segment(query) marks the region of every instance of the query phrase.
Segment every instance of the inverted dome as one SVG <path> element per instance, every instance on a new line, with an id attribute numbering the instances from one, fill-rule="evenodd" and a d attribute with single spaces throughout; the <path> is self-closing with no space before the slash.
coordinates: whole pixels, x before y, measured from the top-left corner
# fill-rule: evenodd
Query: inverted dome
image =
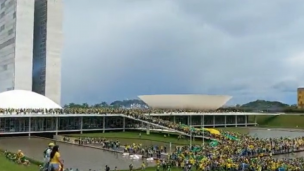
<path id="1" fill-rule="evenodd" d="M 42 109 L 40 108 L 46 109 L 50 109 L 61 108 L 61 106 L 57 104 L 48 98 L 44 96 L 34 92 L 23 90 L 10 90 L 12 91 L 8 91 L 1 93 L 0 94 L 0 108 L 6 108 L 21 109 L 19 108 L 28 109 Z"/>
<path id="2" fill-rule="evenodd" d="M 137 96 L 142 100 L 149 106 L 153 108 L 168 108 L 183 109 L 187 109 L 208 110 L 215 110 L 221 107 L 227 103 L 232 97 L 231 96 L 221 95 L 140 95 L 142 96 Z"/>

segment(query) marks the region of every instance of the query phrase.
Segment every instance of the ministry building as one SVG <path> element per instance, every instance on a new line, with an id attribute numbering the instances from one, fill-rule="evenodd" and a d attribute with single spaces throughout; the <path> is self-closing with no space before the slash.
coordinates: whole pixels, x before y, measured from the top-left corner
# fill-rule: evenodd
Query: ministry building
<path id="1" fill-rule="evenodd" d="M 46 96 L 58 104 L 60 104 L 61 96 L 61 56 L 63 43 L 62 24 L 62 17 L 63 9 L 62 0 L 0 0 L 1 7 L 0 10 L 0 92 L 17 89 L 33 91 Z"/>

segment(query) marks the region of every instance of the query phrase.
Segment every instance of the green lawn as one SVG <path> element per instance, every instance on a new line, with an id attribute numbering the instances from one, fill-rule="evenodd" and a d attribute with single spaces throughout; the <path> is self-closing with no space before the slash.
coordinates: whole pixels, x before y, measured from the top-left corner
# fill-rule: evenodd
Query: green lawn
<path id="1" fill-rule="evenodd" d="M 225 128 L 214 128 L 217 129 L 220 131 L 224 131 L 235 132 L 242 134 L 248 134 L 250 132 L 249 128 L 241 127 L 229 127 Z"/>
<path id="2" fill-rule="evenodd" d="M 29 166 L 25 166 L 19 165 L 15 163 L 10 161 L 7 159 L 6 158 L 2 152 L 0 152 L 0 170 L 3 171 L 37 171 L 39 170 L 38 166 L 34 165 Z"/>
<path id="3" fill-rule="evenodd" d="M 164 145 L 168 146 L 170 142 L 174 145 L 189 145 L 189 141 L 188 137 L 187 139 L 178 140 L 177 135 L 172 134 L 156 133 L 151 133 L 148 136 L 145 132 L 141 132 L 141 138 L 140 139 L 139 134 L 140 132 L 110 132 L 108 133 L 94 133 L 74 134 L 70 134 L 65 136 L 74 137 L 97 137 L 111 139 L 120 141 L 123 144 L 121 145 L 125 144 L 140 143 L 146 145 Z M 195 144 L 201 144 L 202 140 L 195 139 L 193 142 Z"/>
<path id="4" fill-rule="evenodd" d="M 260 127 L 277 128 L 287 128 L 300 129 L 304 129 L 304 115 L 289 115 L 291 116 L 285 115 L 280 115 L 276 116 L 257 116 L 257 121 Z"/>

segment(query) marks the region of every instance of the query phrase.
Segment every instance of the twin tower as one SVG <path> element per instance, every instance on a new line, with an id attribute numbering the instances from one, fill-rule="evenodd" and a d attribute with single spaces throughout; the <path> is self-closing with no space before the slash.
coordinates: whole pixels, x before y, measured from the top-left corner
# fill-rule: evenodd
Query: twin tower
<path id="1" fill-rule="evenodd" d="M 46 96 L 58 104 L 60 104 L 61 96 L 61 58 L 63 43 L 62 25 L 63 7 L 62 0 L 0 0 L 1 7 L 0 12 L 0 92 L 17 89 L 33 91 Z"/>

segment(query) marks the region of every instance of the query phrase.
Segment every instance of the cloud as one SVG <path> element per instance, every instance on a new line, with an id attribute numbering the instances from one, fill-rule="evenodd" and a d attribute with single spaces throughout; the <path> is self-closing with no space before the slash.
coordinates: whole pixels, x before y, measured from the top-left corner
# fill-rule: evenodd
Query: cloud
<path id="1" fill-rule="evenodd" d="M 253 1 L 242 3 L 235 1 L 203 1 L 195 0 L 186 2 L 179 0 L 155 1 L 150 0 L 142 1 L 110 0 L 102 1 L 92 0 L 88 3 L 80 0 L 65 0 L 64 37 L 63 69 L 62 92 L 63 103 L 74 102 L 86 102 L 93 103 L 118 99 L 133 98 L 140 94 L 191 93 L 214 94 L 226 94 L 235 96 L 230 103 L 244 103 L 251 100 L 260 99 L 269 99 L 295 103 L 291 97 L 295 97 L 297 86 L 303 85 L 304 76 L 300 68 L 303 60 L 304 34 L 304 16 L 302 12 L 304 2 L 300 1 L 291 2 L 282 0 L 272 1 Z"/>

